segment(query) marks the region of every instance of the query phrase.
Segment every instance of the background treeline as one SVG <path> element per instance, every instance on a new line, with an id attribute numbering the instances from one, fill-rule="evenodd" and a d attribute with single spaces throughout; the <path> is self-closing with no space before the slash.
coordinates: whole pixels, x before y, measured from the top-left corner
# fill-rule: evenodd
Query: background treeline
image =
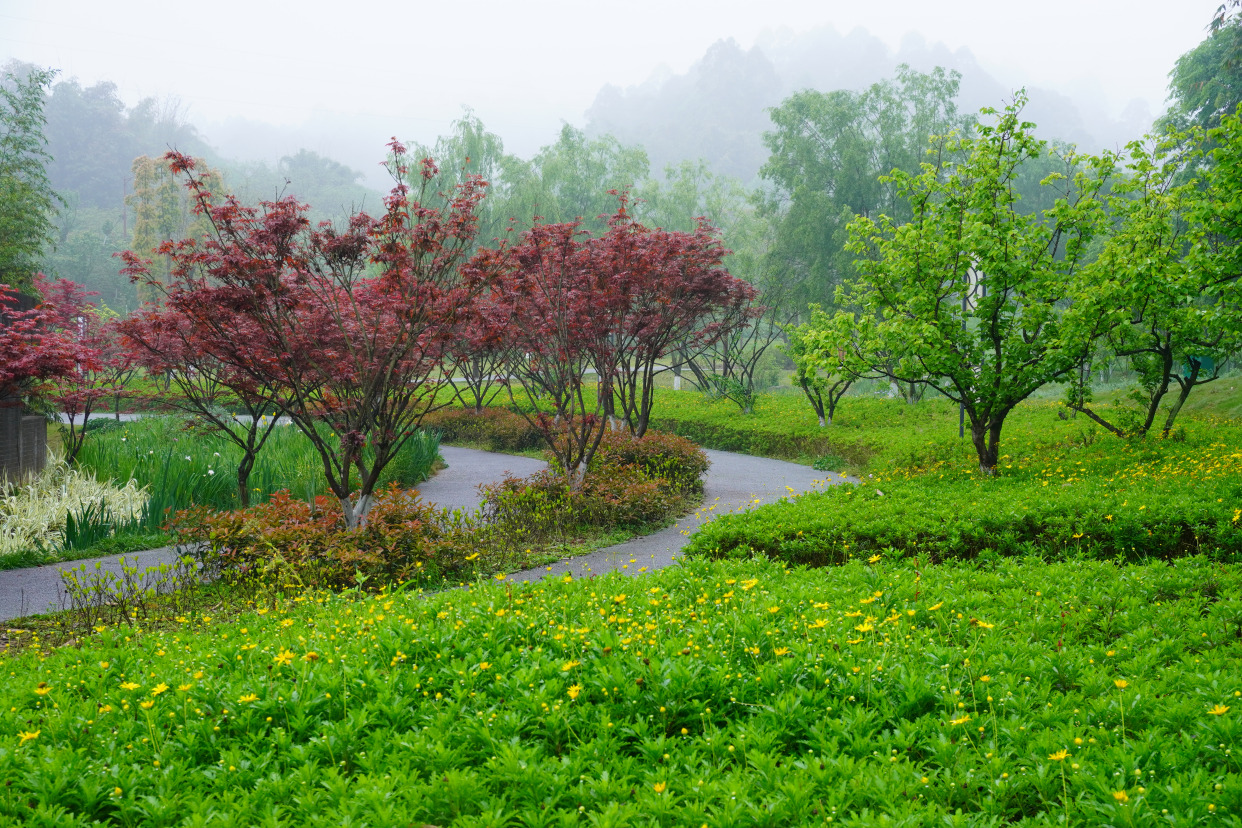
<path id="1" fill-rule="evenodd" d="M 834 307 L 836 289 L 851 277 L 854 255 L 846 250 L 846 225 L 855 215 L 909 218 L 892 185 L 878 181 L 894 169 L 916 173 L 932 135 L 956 130 L 969 135 L 980 104 L 1002 105 L 1006 89 L 977 66 L 967 50 L 952 52 L 911 37 L 895 55 L 864 32 L 840 35 L 828 29 L 742 49 L 731 41 L 718 43 L 685 75 L 657 77 L 639 88 L 602 90 L 583 129 L 567 125 L 533 157 L 519 158 L 469 110 L 436 143 L 416 148 L 437 158 L 446 188 L 470 174 L 480 174 L 492 184 L 481 215 L 483 244 L 506 233 L 512 219 L 562 221 L 580 217 L 597 233 L 618 205 L 612 190 L 631 190 L 635 217 L 649 225 L 689 231 L 702 215 L 720 227 L 730 249 L 729 270 L 759 288 L 768 312 L 746 341 L 726 342 L 712 364 L 745 387 L 775 376 L 755 354 L 782 336 L 781 326 L 806 320 L 808 302 Z M 122 275 L 114 254 L 125 249 L 144 250 L 196 230 L 181 186 L 156 161 L 170 146 L 202 159 L 224 188 L 248 203 L 290 194 L 310 205 L 312 221 L 341 217 L 358 208 L 379 213 L 382 199 L 357 169 L 302 148 L 271 164 L 231 160 L 214 148 L 174 102 L 147 99 L 127 107 L 110 81 L 85 87 L 74 78 L 56 78 L 46 86 L 44 108 L 48 182 L 62 201 L 42 257 L 43 272 L 80 283 L 122 316 L 147 298 Z M 1237 62 L 1221 58 L 1237 52 L 1239 25 L 1228 17 L 1197 48 L 1180 59 L 1171 73 L 1171 108 L 1159 120 L 1166 124 L 1211 126 L 1238 101 Z M 1089 131 L 1071 101 L 1052 92 L 1032 90 L 1023 118 L 1038 122 L 1054 151 L 1070 140 L 1090 147 L 1140 137 L 1151 115 L 1134 111 L 1118 122 L 1095 116 Z M 1059 168 L 1054 152 L 1031 160 L 1015 183 L 1031 212 L 1048 208 L 1038 182 Z M 10 62 L 6 70 L 19 78 L 36 68 Z M 694 376 L 703 384 L 713 371 Z"/>

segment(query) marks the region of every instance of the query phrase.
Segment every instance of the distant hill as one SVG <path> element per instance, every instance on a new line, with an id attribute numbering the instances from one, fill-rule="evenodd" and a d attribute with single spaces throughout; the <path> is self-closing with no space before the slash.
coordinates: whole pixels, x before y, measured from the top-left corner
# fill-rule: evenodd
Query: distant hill
<path id="1" fill-rule="evenodd" d="M 804 88 L 861 90 L 891 75 L 901 62 L 926 73 L 938 65 L 961 73 L 960 110 L 971 113 L 985 106 L 1001 107 L 1020 84 L 1009 87 L 982 69 L 969 49 L 950 50 L 941 43 L 929 44 L 917 35 L 907 36 L 896 53 L 876 37 L 859 28 L 844 36 L 829 26 L 801 34 L 782 32 L 765 35 L 751 49 L 744 49 L 733 39 L 718 41 L 684 75 L 661 70 L 642 84 L 624 89 L 609 85 L 601 89 L 587 114 L 588 135 L 612 134 L 625 143 L 640 143 L 648 151 L 653 171 L 683 160 L 707 159 L 716 171 L 751 181 L 767 157 L 761 134 L 772 127 L 765 110 L 778 104 L 791 93 Z M 1096 106 L 1085 118 L 1079 103 L 1058 92 L 1027 86 L 1030 100 L 1025 116 L 1039 125 L 1040 136 L 1071 142 L 1088 151 L 1119 146 L 1148 130 L 1154 117 L 1139 101 L 1127 109 L 1120 120 L 1107 119 Z"/>

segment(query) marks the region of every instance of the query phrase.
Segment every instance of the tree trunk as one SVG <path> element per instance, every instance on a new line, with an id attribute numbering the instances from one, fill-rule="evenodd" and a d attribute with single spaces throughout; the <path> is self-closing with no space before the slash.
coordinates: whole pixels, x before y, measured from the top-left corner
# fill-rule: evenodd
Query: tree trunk
<path id="1" fill-rule="evenodd" d="M 250 500 L 250 493 L 248 483 L 249 476 L 253 468 L 255 460 L 255 455 L 251 452 L 245 452 L 238 465 L 237 476 L 239 503 L 241 508 L 247 508 L 251 505 Z"/>
<path id="2" fill-rule="evenodd" d="M 338 498 L 341 504 L 347 530 L 357 529 L 365 524 L 367 515 L 373 503 L 373 497 L 369 495 L 360 495 L 356 500 L 350 497 Z"/>
<path id="3" fill-rule="evenodd" d="M 1003 422 L 994 419 L 986 422 L 972 420 L 971 431 L 972 441 L 976 449 L 981 473 L 990 476 L 995 476 L 998 462 L 1001 427 Z"/>
<path id="4" fill-rule="evenodd" d="M 1189 377 L 1185 379 L 1178 378 L 1180 389 L 1178 397 L 1169 412 L 1162 430 L 1162 437 L 1167 438 L 1182 407 L 1197 382 L 1200 370 L 1201 364 L 1197 359 L 1189 359 L 1191 372 Z"/>

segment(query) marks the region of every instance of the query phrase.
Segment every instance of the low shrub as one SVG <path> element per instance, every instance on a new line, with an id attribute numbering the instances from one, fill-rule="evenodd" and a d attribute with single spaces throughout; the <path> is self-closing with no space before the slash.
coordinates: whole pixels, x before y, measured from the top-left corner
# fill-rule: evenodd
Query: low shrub
<path id="1" fill-rule="evenodd" d="M 659 522 L 677 510 L 680 500 L 659 481 L 646 477 L 640 468 L 631 464 L 599 464 L 587 472 L 580 489 L 571 489 L 557 469 L 546 469 L 524 478 L 508 477 L 496 484 L 483 487 L 485 521 L 499 528 L 504 527 L 532 542 L 573 537 L 589 528 L 602 527 L 640 528 Z"/>
<path id="2" fill-rule="evenodd" d="M 473 410 L 453 407 L 433 412 L 423 419 L 422 428 L 440 431 L 442 441 L 452 444 L 457 443 L 468 444 L 492 451 L 505 452 L 521 452 L 543 447 L 542 434 L 521 415 L 503 408 L 486 408 L 479 412 Z"/>
<path id="3" fill-rule="evenodd" d="M 663 480 L 666 488 L 676 494 L 702 495 L 703 490 L 702 478 L 710 464 L 702 450 L 688 439 L 663 432 L 649 431 L 640 439 L 634 439 L 627 431 L 611 432 L 605 432 L 595 458 L 597 465 L 634 465 L 641 469 L 644 476 L 653 480 Z"/>
<path id="4" fill-rule="evenodd" d="M 694 507 L 703 493 L 701 477 L 709 465 L 704 452 L 685 439 L 652 431 L 636 440 L 626 432 L 606 432 L 579 489 L 571 489 L 556 465 L 527 478 L 510 477 L 492 486 L 484 487 L 484 520 L 496 528 L 497 541 L 516 537 L 532 543 L 575 536 L 591 528 L 643 529 L 662 524 Z"/>
<path id="5" fill-rule="evenodd" d="M 393 485 L 377 495 L 365 526 L 347 531 L 338 502 L 322 496 L 307 504 L 284 491 L 275 493 L 268 502 L 244 510 L 214 511 L 201 507 L 176 513 L 171 525 L 179 543 L 196 548 L 202 565 L 209 571 L 239 582 L 249 580 L 267 587 L 342 588 L 361 586 L 367 582 L 431 584 L 473 576 L 468 552 L 470 527 L 466 518 L 449 514 L 421 501 L 415 493 Z"/>

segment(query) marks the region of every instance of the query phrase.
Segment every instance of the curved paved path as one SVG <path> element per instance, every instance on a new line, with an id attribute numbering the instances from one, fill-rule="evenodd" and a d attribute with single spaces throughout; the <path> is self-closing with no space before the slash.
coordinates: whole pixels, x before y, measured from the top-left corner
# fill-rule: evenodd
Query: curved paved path
<path id="1" fill-rule="evenodd" d="M 711 466 L 705 478 L 705 503 L 696 513 L 659 532 L 552 565 L 513 573 L 505 577 L 510 580 L 533 581 L 549 575 L 571 574 L 577 577 L 617 571 L 632 575 L 670 565 L 698 526 L 720 514 L 743 510 L 793 494 L 843 482 L 842 475 L 816 471 L 808 467 L 778 460 L 707 450 Z M 507 474 L 526 477 L 546 465 L 540 460 L 442 445 L 440 451 L 448 467 L 418 488 L 423 499 L 442 508 L 472 510 L 480 504 L 479 484 L 497 482 Z M 0 572 L 0 621 L 67 608 L 69 603 L 59 572 L 85 564 L 89 573 L 97 566 L 115 573 L 121 572 L 117 557 L 99 558 Z M 173 561 L 177 558 L 174 546 L 126 555 L 125 561 L 142 569 Z"/>

